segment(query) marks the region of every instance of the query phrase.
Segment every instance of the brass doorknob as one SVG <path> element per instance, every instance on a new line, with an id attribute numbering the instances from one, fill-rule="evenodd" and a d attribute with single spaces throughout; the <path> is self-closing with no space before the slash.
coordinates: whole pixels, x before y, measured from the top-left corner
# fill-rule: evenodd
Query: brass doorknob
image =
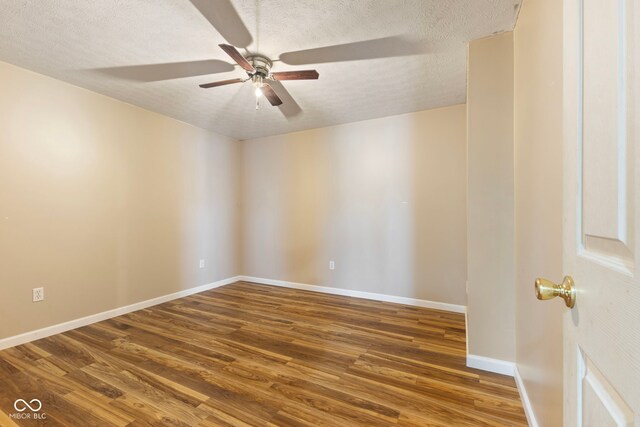
<path id="1" fill-rule="evenodd" d="M 559 297 L 563 298 L 567 307 L 572 308 L 575 306 L 576 296 L 576 292 L 573 279 L 569 276 L 565 276 L 561 284 L 554 283 L 546 279 L 540 278 L 536 279 L 535 284 L 535 291 L 537 299 L 542 300 L 548 300 L 559 296 Z"/>

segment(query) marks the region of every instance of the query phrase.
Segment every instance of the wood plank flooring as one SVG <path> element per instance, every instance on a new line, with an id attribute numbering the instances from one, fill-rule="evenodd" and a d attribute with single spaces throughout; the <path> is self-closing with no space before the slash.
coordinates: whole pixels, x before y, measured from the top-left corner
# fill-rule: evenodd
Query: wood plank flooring
<path id="1" fill-rule="evenodd" d="M 0 425 L 101 426 L 453 426 L 508 426 L 527 425 L 514 379 L 465 367 L 465 328 L 464 315 L 401 305 L 239 282 L 26 344 L 0 352 Z M 46 420 L 13 419 L 15 399 L 40 399 Z"/>

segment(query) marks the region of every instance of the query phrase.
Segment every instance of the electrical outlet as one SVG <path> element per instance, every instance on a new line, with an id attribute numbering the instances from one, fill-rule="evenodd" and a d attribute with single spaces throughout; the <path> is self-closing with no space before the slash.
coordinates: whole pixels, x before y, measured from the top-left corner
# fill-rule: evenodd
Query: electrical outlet
<path id="1" fill-rule="evenodd" d="M 329 261 L 329 269 L 331 270 L 335 270 L 335 262 L 333 261 Z"/>
<path id="2" fill-rule="evenodd" d="M 204 268 L 205 266 L 205 260 L 200 260 L 199 262 L 199 266 L 200 268 Z"/>
<path id="3" fill-rule="evenodd" d="M 44 299 L 44 289 L 45 288 L 42 287 L 38 288 L 33 288 L 32 291 L 32 301 L 35 302 L 43 301 Z"/>

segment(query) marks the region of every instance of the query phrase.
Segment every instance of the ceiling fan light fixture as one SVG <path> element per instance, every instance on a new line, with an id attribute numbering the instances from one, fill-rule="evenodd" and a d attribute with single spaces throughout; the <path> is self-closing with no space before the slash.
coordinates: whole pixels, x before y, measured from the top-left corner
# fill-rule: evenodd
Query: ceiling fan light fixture
<path id="1" fill-rule="evenodd" d="M 256 74 L 256 75 L 252 76 L 252 83 L 255 88 L 255 94 L 256 98 L 259 98 L 262 94 L 263 79 L 262 76 Z"/>

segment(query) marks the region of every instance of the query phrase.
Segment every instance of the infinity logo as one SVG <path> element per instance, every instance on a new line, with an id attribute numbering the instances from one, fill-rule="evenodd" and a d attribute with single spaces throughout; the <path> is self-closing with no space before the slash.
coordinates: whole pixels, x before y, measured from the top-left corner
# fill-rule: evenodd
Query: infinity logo
<path id="1" fill-rule="evenodd" d="M 42 404 L 40 400 L 36 399 L 32 399 L 31 401 L 27 403 L 24 399 L 17 399 L 14 403 L 14 407 L 18 412 L 22 412 L 26 410 L 28 408 L 33 412 L 38 412 L 42 408 Z M 37 408 L 34 407 L 37 405 Z M 19 404 L 21 404 L 20 406 L 19 408 Z M 30 405 L 35 405 L 33 406 Z"/>

